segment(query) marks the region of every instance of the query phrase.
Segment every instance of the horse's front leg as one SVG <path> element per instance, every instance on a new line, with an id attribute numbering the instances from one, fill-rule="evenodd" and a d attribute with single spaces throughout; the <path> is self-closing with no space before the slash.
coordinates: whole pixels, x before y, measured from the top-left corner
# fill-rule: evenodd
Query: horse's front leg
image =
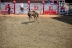
<path id="1" fill-rule="evenodd" d="M 34 22 L 36 19 L 36 15 L 32 16 L 34 17 Z"/>
<path id="2" fill-rule="evenodd" d="M 36 21 L 38 17 L 36 14 Z"/>
<path id="3" fill-rule="evenodd" d="M 38 16 L 36 14 L 34 18 L 36 19 L 34 20 L 37 20 Z"/>
<path id="4" fill-rule="evenodd" d="M 30 17 L 28 17 L 29 19 L 30 22 Z"/>

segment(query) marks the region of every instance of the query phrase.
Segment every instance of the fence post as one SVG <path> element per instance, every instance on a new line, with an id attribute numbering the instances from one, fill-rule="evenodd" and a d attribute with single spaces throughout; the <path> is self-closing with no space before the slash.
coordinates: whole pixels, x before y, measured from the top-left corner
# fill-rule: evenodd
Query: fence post
<path id="1" fill-rule="evenodd" d="M 1 12 L 1 0 L 0 1 L 0 14 Z"/>
<path id="2" fill-rule="evenodd" d="M 16 2 L 16 0 L 13 0 L 14 6 L 14 14 L 15 14 Z"/>
<path id="3" fill-rule="evenodd" d="M 44 2 L 45 4 L 44 0 L 42 0 L 42 3 L 43 13 L 44 15 Z"/>
<path id="4" fill-rule="evenodd" d="M 59 0 L 57 0 L 57 14 L 59 14 Z"/>
<path id="5" fill-rule="evenodd" d="M 28 0 L 28 9 L 30 9 L 30 0 Z"/>

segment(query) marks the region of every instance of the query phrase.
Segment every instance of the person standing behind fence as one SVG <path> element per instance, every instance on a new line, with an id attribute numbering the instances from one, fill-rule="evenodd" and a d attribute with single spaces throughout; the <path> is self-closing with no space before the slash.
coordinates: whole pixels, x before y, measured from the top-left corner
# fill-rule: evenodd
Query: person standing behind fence
<path id="1" fill-rule="evenodd" d="M 62 9 L 60 10 L 65 12 L 66 11 L 66 7 L 64 6 L 63 6 L 60 8 Z"/>
<path id="2" fill-rule="evenodd" d="M 10 4 L 7 5 L 8 10 L 8 14 L 10 14 L 10 10 L 11 10 Z"/>

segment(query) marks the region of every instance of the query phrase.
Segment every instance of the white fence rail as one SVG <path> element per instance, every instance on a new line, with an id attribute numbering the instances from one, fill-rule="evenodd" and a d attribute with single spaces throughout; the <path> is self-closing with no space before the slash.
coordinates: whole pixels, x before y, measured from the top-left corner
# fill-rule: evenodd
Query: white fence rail
<path id="1" fill-rule="evenodd" d="M 66 10 L 65 11 L 61 11 L 61 9 L 59 14 L 70 15 L 72 15 L 72 3 L 66 3 L 65 6 Z"/>

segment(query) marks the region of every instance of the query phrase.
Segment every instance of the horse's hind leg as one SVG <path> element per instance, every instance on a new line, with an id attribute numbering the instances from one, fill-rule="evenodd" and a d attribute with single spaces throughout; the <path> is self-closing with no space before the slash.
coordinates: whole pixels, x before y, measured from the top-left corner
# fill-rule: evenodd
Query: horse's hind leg
<path id="1" fill-rule="evenodd" d="M 29 15 L 28 17 L 30 22 L 30 20 L 31 16 Z"/>
<path id="2" fill-rule="evenodd" d="M 30 17 L 28 17 L 29 19 L 30 22 Z"/>
<path id="3" fill-rule="evenodd" d="M 37 21 L 37 17 L 36 15 L 36 19 Z"/>
<path id="4" fill-rule="evenodd" d="M 39 17 L 39 15 L 36 16 Z"/>
<path id="5" fill-rule="evenodd" d="M 32 17 L 33 16 L 29 16 L 29 21 L 31 21 Z"/>
<path id="6" fill-rule="evenodd" d="M 30 18 L 32 19 L 32 15 Z"/>
<path id="7" fill-rule="evenodd" d="M 35 14 L 34 19 L 34 21 L 37 20 L 37 16 Z"/>
<path id="8" fill-rule="evenodd" d="M 36 21 L 38 17 L 36 14 L 35 17 Z"/>
<path id="9" fill-rule="evenodd" d="M 35 20 L 35 16 L 33 16 L 34 18 L 34 22 Z"/>

